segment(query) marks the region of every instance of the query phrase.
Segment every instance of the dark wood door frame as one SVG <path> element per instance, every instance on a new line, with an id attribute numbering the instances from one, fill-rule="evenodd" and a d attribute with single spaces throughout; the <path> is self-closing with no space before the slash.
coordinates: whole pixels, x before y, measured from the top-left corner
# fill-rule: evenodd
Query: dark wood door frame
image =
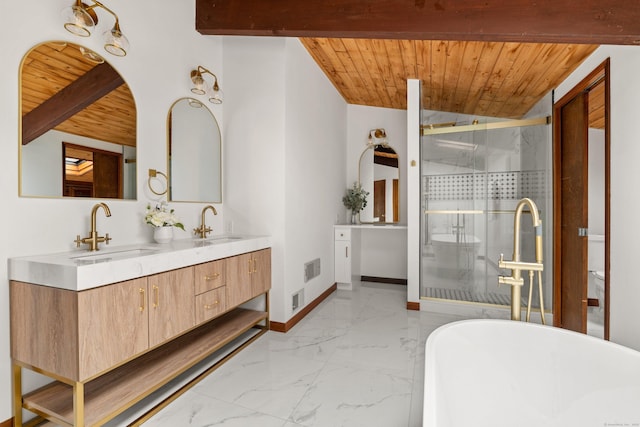
<path id="1" fill-rule="evenodd" d="M 605 133 L 605 193 L 604 197 L 605 203 L 604 209 L 605 213 L 605 313 L 604 338 L 609 340 L 610 296 L 610 211 L 610 148 L 611 144 L 610 135 L 610 60 L 607 59 L 595 69 L 562 98 L 554 104 L 554 125 L 553 170 L 554 182 L 553 186 L 554 196 L 554 275 L 554 304 L 553 313 L 555 326 L 560 326 L 562 322 L 561 305 L 557 302 L 561 301 L 562 291 L 561 274 L 562 270 L 561 249 L 561 202 L 562 198 L 560 178 L 561 159 L 560 155 L 562 139 L 561 134 L 562 125 L 560 110 L 572 101 L 578 94 L 587 92 L 603 79 L 605 86 Z"/>

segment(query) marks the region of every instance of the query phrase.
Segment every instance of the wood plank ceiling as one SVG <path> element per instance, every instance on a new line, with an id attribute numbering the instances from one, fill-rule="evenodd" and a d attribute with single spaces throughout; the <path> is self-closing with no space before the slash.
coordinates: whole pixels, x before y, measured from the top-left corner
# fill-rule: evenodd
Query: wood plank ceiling
<path id="1" fill-rule="evenodd" d="M 405 78 L 420 78 L 424 83 L 423 106 L 428 109 L 504 117 L 519 117 L 544 94 L 553 88 L 600 44 L 640 45 L 640 9 L 626 0 L 585 0 L 578 3 L 573 0 L 485 0 L 481 2 L 473 0 L 329 0 L 321 2 L 302 2 L 298 0 L 196 0 L 196 30 L 206 35 L 278 36 L 299 37 L 348 103 L 397 108 L 405 108 Z"/>
<path id="2" fill-rule="evenodd" d="M 23 61 L 21 73 L 21 113 L 23 117 L 95 67 L 97 64 L 86 59 L 77 45 L 63 42 L 50 42 L 41 44 L 29 52 Z M 126 82 L 53 128 L 60 131 L 128 146 L 136 146 L 136 111 L 134 98 Z"/>
<path id="3" fill-rule="evenodd" d="M 402 109 L 406 109 L 406 79 L 422 79 L 422 104 L 425 109 L 474 115 L 507 118 L 520 118 L 545 95 L 562 81 L 589 55 L 596 49 L 598 45 L 464 41 L 352 39 L 348 38 L 301 38 L 302 43 L 347 102 L 353 104 Z"/>

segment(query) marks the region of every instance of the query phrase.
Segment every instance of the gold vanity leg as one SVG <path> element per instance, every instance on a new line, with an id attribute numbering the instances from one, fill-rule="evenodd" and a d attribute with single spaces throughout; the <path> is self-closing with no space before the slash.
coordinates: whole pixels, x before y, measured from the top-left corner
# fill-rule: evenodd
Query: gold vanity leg
<path id="1" fill-rule="evenodd" d="M 84 384 L 80 382 L 76 382 L 73 387 L 74 423 L 74 427 L 84 427 Z"/>
<path id="2" fill-rule="evenodd" d="M 13 372 L 13 390 L 14 422 L 15 427 L 22 426 L 22 374 L 21 376 L 22 367 L 14 363 L 12 364 Z"/>

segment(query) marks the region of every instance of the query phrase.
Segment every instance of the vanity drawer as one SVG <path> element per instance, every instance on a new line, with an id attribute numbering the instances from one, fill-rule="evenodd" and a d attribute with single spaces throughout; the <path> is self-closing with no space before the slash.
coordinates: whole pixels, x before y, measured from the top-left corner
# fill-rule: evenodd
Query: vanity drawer
<path id="1" fill-rule="evenodd" d="M 195 308 L 196 324 L 200 324 L 212 318 L 225 311 L 226 307 L 226 288 L 225 286 L 200 294 L 195 297 Z"/>
<path id="2" fill-rule="evenodd" d="M 198 295 L 225 285 L 225 260 L 223 259 L 200 264 L 195 266 L 195 294 Z"/>
<path id="3" fill-rule="evenodd" d="M 335 228 L 334 230 L 335 234 L 334 239 L 337 240 L 351 240 L 351 229 L 349 228 Z"/>

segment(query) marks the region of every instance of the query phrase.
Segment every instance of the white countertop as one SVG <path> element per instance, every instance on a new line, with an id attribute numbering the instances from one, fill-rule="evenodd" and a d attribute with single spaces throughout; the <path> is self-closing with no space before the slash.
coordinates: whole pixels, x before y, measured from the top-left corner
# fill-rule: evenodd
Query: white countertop
<path id="1" fill-rule="evenodd" d="M 234 236 L 213 236 L 207 239 L 187 239 L 175 240 L 166 244 L 147 243 L 122 246 L 111 246 L 101 244 L 100 251 L 90 252 L 86 250 L 10 258 L 8 261 L 9 279 L 19 281 L 77 291 L 93 288 L 201 263 L 267 248 L 271 246 L 271 237 L 265 236 L 232 235 Z"/>

